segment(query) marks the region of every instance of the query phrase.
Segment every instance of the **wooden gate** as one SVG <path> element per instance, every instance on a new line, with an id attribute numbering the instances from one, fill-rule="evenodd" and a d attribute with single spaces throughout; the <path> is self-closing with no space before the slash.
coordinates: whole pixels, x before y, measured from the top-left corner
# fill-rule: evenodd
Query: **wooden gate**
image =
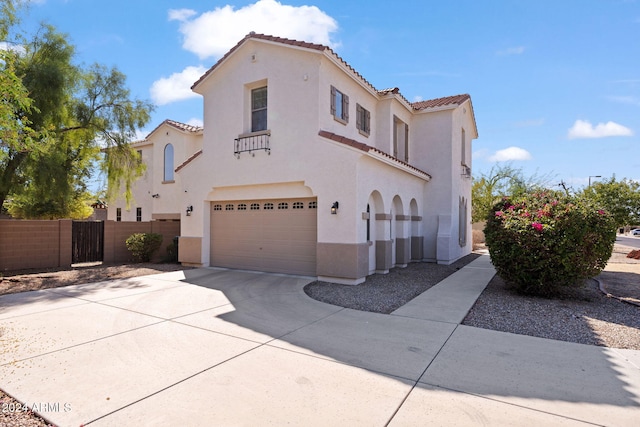
<path id="1" fill-rule="evenodd" d="M 104 249 L 104 221 L 72 221 L 72 263 L 79 263 L 103 261 Z"/>

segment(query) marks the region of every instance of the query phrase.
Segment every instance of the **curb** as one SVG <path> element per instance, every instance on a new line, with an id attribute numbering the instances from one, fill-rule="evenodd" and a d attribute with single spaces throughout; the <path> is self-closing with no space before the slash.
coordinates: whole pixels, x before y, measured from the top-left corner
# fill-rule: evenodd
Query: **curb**
<path id="1" fill-rule="evenodd" d="M 594 278 L 598 283 L 600 291 L 606 296 L 610 298 L 613 298 L 625 303 L 640 307 L 640 302 L 637 302 L 628 298 L 619 297 L 612 294 L 607 291 L 605 287 L 604 283 L 601 279 L 595 278 Z"/>

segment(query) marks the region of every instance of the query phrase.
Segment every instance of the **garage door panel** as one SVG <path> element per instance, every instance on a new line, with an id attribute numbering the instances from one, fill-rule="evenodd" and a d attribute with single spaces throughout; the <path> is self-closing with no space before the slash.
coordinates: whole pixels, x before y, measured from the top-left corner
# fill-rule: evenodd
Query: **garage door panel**
<path id="1" fill-rule="evenodd" d="M 289 199 L 285 200 L 240 201 L 214 202 L 223 206 L 232 205 L 234 210 L 212 210 L 211 219 L 211 265 L 224 267 L 296 274 L 316 275 L 317 219 L 317 209 L 308 207 L 311 205 L 315 207 L 315 199 Z M 239 204 L 245 204 L 249 210 L 236 210 Z M 293 210 L 294 206 L 303 208 Z M 265 209 L 266 205 L 274 209 Z M 289 209 L 277 209 L 281 206 Z M 251 206 L 258 209 L 250 210 Z"/>

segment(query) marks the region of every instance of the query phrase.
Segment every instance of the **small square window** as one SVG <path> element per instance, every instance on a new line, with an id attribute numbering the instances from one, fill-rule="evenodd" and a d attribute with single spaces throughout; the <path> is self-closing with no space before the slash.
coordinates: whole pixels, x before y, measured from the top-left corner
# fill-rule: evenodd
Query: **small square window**
<path id="1" fill-rule="evenodd" d="M 221 211 L 222 209 L 222 205 L 218 204 L 217 204 L 215 205 L 214 206 L 214 211 Z"/>
<path id="2" fill-rule="evenodd" d="M 238 205 L 238 210 L 241 211 L 246 211 L 247 209 L 247 205 L 243 203 Z"/>
<path id="3" fill-rule="evenodd" d="M 274 208 L 274 204 L 272 203 L 265 203 L 263 209 L 266 210 L 273 210 Z"/>
<path id="4" fill-rule="evenodd" d="M 252 203 L 250 206 L 250 210 L 259 210 L 260 208 L 260 204 L 256 203 Z"/>
<path id="5" fill-rule="evenodd" d="M 309 204 L 308 208 L 311 209 L 317 209 L 317 202 L 315 201 L 311 201 L 313 202 L 309 202 Z"/>
<path id="6" fill-rule="evenodd" d="M 304 209 L 304 203 L 302 202 L 294 202 L 293 205 L 293 209 Z"/>
<path id="7" fill-rule="evenodd" d="M 225 206 L 225 210 L 228 211 L 233 211 L 234 209 L 234 205 L 232 204 L 226 204 Z"/>
<path id="8" fill-rule="evenodd" d="M 278 209 L 279 209 L 283 210 L 288 209 L 288 203 L 286 202 L 280 202 L 278 205 Z"/>

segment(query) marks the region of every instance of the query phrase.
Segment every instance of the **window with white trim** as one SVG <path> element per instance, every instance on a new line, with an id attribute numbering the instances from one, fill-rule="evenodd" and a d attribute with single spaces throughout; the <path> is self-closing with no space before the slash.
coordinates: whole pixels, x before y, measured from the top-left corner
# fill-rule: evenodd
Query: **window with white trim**
<path id="1" fill-rule="evenodd" d="M 283 210 L 288 209 L 288 203 L 286 202 L 280 202 L 278 205 L 278 209 Z"/>
<path id="2" fill-rule="evenodd" d="M 273 210 L 274 208 L 274 204 L 272 203 L 265 203 L 263 207 L 264 210 Z"/>
<path id="3" fill-rule="evenodd" d="M 293 205 L 293 209 L 304 209 L 304 203 L 302 202 L 294 202 Z"/>
<path id="4" fill-rule="evenodd" d="M 465 130 L 463 127 L 461 130 L 461 164 L 466 166 L 467 165 L 466 154 L 466 139 Z"/>
<path id="5" fill-rule="evenodd" d="M 213 210 L 216 211 L 222 211 L 222 205 L 220 204 L 215 204 Z"/>
<path id="6" fill-rule="evenodd" d="M 137 207 L 136 210 L 136 220 L 137 222 L 141 222 L 142 220 L 142 209 L 141 207 Z"/>
<path id="7" fill-rule="evenodd" d="M 331 114 L 333 115 L 334 119 L 344 124 L 347 124 L 349 120 L 349 97 L 337 89 L 333 86 L 331 86 Z"/>
<path id="8" fill-rule="evenodd" d="M 267 86 L 251 90 L 251 132 L 255 132 L 267 130 Z"/>
<path id="9" fill-rule="evenodd" d="M 260 204 L 258 203 L 252 203 L 250 206 L 250 210 L 259 210 L 260 208 Z"/>
<path id="10" fill-rule="evenodd" d="M 225 210 L 228 211 L 233 211 L 234 209 L 234 205 L 232 204 L 226 204 L 225 206 Z"/>
<path id="11" fill-rule="evenodd" d="M 247 205 L 245 204 L 239 204 L 238 206 L 238 210 L 241 211 L 246 211 L 247 209 Z"/>

